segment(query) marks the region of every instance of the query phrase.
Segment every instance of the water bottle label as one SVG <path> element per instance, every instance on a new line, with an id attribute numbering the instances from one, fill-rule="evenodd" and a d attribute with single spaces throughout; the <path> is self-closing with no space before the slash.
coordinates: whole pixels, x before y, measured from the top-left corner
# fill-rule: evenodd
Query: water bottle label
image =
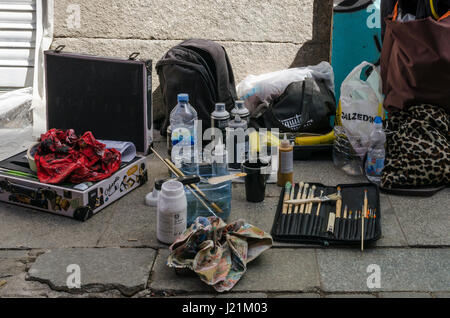
<path id="1" fill-rule="evenodd" d="M 380 177 L 384 168 L 385 159 L 383 158 L 376 159 L 369 156 L 368 155 L 367 162 L 368 160 L 367 167 L 367 175 L 369 176 Z"/>
<path id="2" fill-rule="evenodd" d="M 180 143 L 184 144 L 189 146 L 194 144 L 194 136 L 192 136 L 190 130 L 186 128 L 178 128 L 172 131 L 172 145 L 174 146 Z"/>

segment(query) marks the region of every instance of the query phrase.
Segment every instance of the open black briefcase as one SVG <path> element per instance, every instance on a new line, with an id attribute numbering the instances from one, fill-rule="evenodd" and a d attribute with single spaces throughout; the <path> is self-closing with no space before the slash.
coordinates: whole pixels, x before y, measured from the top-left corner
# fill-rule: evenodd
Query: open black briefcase
<path id="1" fill-rule="evenodd" d="M 152 60 L 137 60 L 138 53 L 133 53 L 128 59 L 110 58 L 62 52 L 63 46 L 53 50 L 45 52 L 45 62 L 47 105 L 47 128 L 66 129 L 74 129 L 77 133 L 92 132 L 97 139 L 105 140 L 129 141 L 134 143 L 138 152 L 145 154 L 149 154 L 149 147 L 153 142 L 152 125 Z"/>
<path id="2" fill-rule="evenodd" d="M 0 201 L 60 215 L 84 221 L 148 181 L 147 160 L 146 156 L 153 141 L 152 124 L 152 62 L 136 60 L 138 54 L 132 54 L 128 59 L 108 58 L 62 52 L 63 46 L 45 53 L 46 94 L 47 98 L 47 129 L 74 129 L 78 136 L 90 130 L 96 139 L 133 142 L 138 154 L 131 162 L 122 162 L 118 171 L 108 178 L 98 182 L 87 182 L 80 184 L 47 184 L 41 183 L 29 165 L 25 151 L 0 162 Z"/>

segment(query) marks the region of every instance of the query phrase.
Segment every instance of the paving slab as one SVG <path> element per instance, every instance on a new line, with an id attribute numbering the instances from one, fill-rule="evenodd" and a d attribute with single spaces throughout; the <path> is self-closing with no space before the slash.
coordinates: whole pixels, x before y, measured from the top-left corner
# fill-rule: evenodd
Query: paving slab
<path id="1" fill-rule="evenodd" d="M 267 294 L 263 293 L 229 293 L 225 294 L 219 295 L 215 298 L 224 299 L 256 299 L 267 298 Z"/>
<path id="2" fill-rule="evenodd" d="M 382 226 L 382 237 L 376 244 L 377 247 L 397 247 L 408 246 L 406 238 L 401 228 L 394 210 L 391 204 L 388 196 L 381 194 L 380 197 L 381 214 L 382 216 L 381 220 Z"/>
<path id="3" fill-rule="evenodd" d="M 440 292 L 436 293 L 433 293 L 433 296 L 436 298 L 450 298 L 450 292 Z"/>
<path id="4" fill-rule="evenodd" d="M 20 261 L 21 260 L 13 259 L 0 259 L 0 280 L 4 279 L 5 278 L 11 277 L 25 271 L 26 267 L 25 263 Z"/>
<path id="5" fill-rule="evenodd" d="M 393 206 L 400 223 L 402 229 L 410 246 L 450 246 L 450 216 L 449 212 L 450 200 L 450 189 L 447 188 L 430 198 L 420 198 L 410 197 L 390 196 L 390 200 Z"/>
<path id="6" fill-rule="evenodd" d="M 450 276 L 448 270 L 450 266 L 450 249 L 404 249 L 394 248 L 390 249 L 376 248 L 378 249 L 367 250 L 363 253 L 357 250 L 341 249 L 317 250 L 317 255 L 321 280 L 321 287 L 324 292 L 380 292 L 384 291 L 407 292 L 421 292 L 448 291 L 450 284 Z M 378 265 L 381 271 L 381 289 L 370 289 L 366 283 L 373 272 L 367 273 L 369 265 Z"/>
<path id="7" fill-rule="evenodd" d="M 295 182 L 300 182 L 302 181 L 312 183 L 321 183 L 327 186 L 333 186 L 339 184 L 347 184 L 356 183 L 367 182 L 366 178 L 362 176 L 350 176 L 341 170 L 337 169 L 334 165 L 332 160 L 313 160 L 309 161 L 294 161 L 294 178 Z"/>
<path id="8" fill-rule="evenodd" d="M 314 293 L 294 293 L 290 294 L 283 294 L 269 295 L 269 298 L 305 298 L 309 299 L 316 298 L 320 298 L 320 294 Z"/>
<path id="9" fill-rule="evenodd" d="M 331 295 L 327 295 L 323 298 L 377 298 L 377 296 L 373 294 L 329 294 Z"/>
<path id="10" fill-rule="evenodd" d="M 5 259 L 26 259 L 28 256 L 28 250 L 0 250 L 0 260 Z"/>
<path id="11" fill-rule="evenodd" d="M 317 267 L 315 259 L 314 250 L 282 249 L 271 249 L 263 254 L 253 262 L 249 264 L 248 269 L 239 283 L 233 288 L 233 292 L 307 292 L 313 290 L 319 286 Z M 169 254 L 169 250 L 160 250 L 153 271 L 151 279 L 150 288 L 153 290 L 171 291 L 179 293 L 193 292 L 202 293 L 208 292 L 215 294 L 213 288 L 206 285 L 195 275 L 187 275 L 185 276 L 177 275 L 174 270 L 166 266 L 166 261 Z"/>
<path id="12" fill-rule="evenodd" d="M 47 298 L 52 293 L 49 287 L 40 283 L 26 280 L 26 273 L 24 270 L 22 273 L 3 279 L 6 283 L 4 286 L 0 287 L 0 298 L 10 297 L 19 298 Z M 56 293 L 54 295 L 56 298 Z"/>
<path id="13" fill-rule="evenodd" d="M 409 292 L 393 292 L 389 293 L 383 292 L 384 293 L 380 293 L 379 296 L 381 298 L 432 298 L 430 293 L 423 293 L 417 292 L 413 293 Z"/>
<path id="14" fill-rule="evenodd" d="M 41 282 L 47 284 L 54 290 L 78 293 L 85 292 L 100 292 L 112 290 L 118 290 L 126 296 L 131 296 L 146 288 L 151 269 L 156 253 L 154 249 L 120 249 L 116 248 L 94 249 L 89 248 L 87 249 L 57 249 L 39 256 L 28 272 L 30 280 Z M 67 288 L 67 279 L 71 273 L 67 272 L 68 266 L 73 264 L 78 265 L 80 269 L 81 279 L 81 288 L 76 290 Z"/>
<path id="15" fill-rule="evenodd" d="M 95 247 L 110 217 L 110 209 L 108 208 L 96 215 L 91 219 L 84 223 L 68 218 L 17 206 L 7 204 L 0 202 L 0 243 L 0 248 L 19 248 L 23 247 L 30 248 L 86 247 Z"/>

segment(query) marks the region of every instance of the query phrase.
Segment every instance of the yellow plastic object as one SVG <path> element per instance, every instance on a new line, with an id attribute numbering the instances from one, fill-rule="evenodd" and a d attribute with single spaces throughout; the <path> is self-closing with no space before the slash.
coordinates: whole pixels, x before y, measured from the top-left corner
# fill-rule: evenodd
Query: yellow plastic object
<path id="1" fill-rule="evenodd" d="M 334 142 L 335 138 L 334 130 L 327 135 L 313 136 L 297 137 L 295 140 L 295 145 L 300 146 L 311 146 L 316 145 L 331 144 Z"/>
<path id="2" fill-rule="evenodd" d="M 261 133 L 254 131 L 256 132 L 251 133 L 249 137 L 250 147 L 250 152 L 253 153 L 259 153 L 262 147 L 263 146 L 271 147 L 276 146 L 280 146 L 281 142 L 275 135 L 270 132 L 268 132 L 264 134 L 259 134 Z"/>
<path id="3" fill-rule="evenodd" d="M 249 141 L 250 153 L 255 154 L 259 152 L 260 148 L 260 137 L 258 132 L 256 131 L 252 133 L 251 133 L 249 137 Z"/>

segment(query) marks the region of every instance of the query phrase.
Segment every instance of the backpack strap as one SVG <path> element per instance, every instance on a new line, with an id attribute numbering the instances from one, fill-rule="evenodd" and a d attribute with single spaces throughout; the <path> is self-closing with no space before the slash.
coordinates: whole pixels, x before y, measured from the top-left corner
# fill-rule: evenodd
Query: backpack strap
<path id="1" fill-rule="evenodd" d="M 448 12 L 438 19 L 439 22 L 442 21 L 447 18 L 450 17 L 450 9 Z"/>
<path id="2" fill-rule="evenodd" d="M 435 19 L 436 20 L 440 22 L 441 21 L 449 17 L 450 17 L 450 9 L 447 13 L 440 17 L 439 16 L 434 5 L 434 0 L 429 0 L 430 2 L 430 7 L 432 15 Z M 398 16 L 399 3 L 398 0 L 394 8 L 393 17 L 393 21 L 396 21 Z"/>
<path id="3" fill-rule="evenodd" d="M 394 8 L 393 15 L 393 19 L 391 20 L 396 21 L 398 16 L 398 11 L 399 3 L 398 0 Z"/>

